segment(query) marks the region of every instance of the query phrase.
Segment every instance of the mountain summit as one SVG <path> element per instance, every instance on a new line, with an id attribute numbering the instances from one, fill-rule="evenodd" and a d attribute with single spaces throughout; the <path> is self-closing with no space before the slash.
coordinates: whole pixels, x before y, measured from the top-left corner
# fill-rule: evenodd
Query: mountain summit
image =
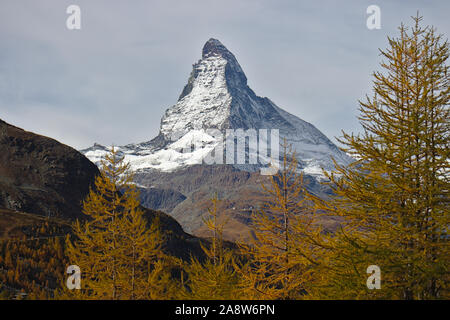
<path id="1" fill-rule="evenodd" d="M 203 47 L 202 52 L 202 58 L 205 58 L 212 54 L 219 55 L 228 54 L 232 54 L 228 50 L 219 40 L 212 38 L 210 38 L 205 44 Z"/>
<path id="2" fill-rule="evenodd" d="M 339 164 L 346 164 L 352 160 L 335 146 L 330 140 L 311 124 L 285 111 L 274 104 L 270 99 L 257 96 L 247 84 L 247 79 L 235 56 L 218 40 L 211 38 L 203 46 L 201 59 L 193 65 L 192 72 L 175 105 L 167 109 L 161 120 L 160 131 L 157 137 L 150 141 L 138 144 L 132 144 L 119 148 L 136 171 L 156 171 L 170 172 L 196 164 L 200 164 L 218 144 L 218 140 L 204 131 L 208 129 L 217 129 L 224 133 L 228 129 L 278 129 L 281 138 L 285 137 L 296 151 L 300 166 L 306 173 L 319 175 L 322 168 L 329 170 L 333 169 L 332 156 Z M 97 164 L 106 151 L 105 147 L 96 145 L 81 152 Z M 240 167 L 255 171 L 255 166 Z M 194 150 L 185 151 L 195 145 Z"/>
<path id="3" fill-rule="evenodd" d="M 285 111 L 274 104 L 270 99 L 257 96 L 247 84 L 247 79 L 235 56 L 217 39 L 209 39 L 203 47 L 201 59 L 194 65 L 188 80 L 175 104 L 167 109 L 162 117 L 159 134 L 152 140 L 138 144 L 132 144 L 118 148 L 135 172 L 135 182 L 140 186 L 142 205 L 167 212 L 181 224 L 184 230 L 199 236 L 210 236 L 202 221 L 210 205 L 210 200 L 215 192 L 220 198 L 219 216 L 223 216 L 228 222 L 224 237 L 229 240 L 250 239 L 251 235 L 248 227 L 254 206 L 258 206 L 264 196 L 261 192 L 261 183 L 268 182 L 268 177 L 257 172 L 267 168 L 267 158 L 261 160 L 259 152 L 257 164 L 249 164 L 250 156 L 256 149 L 250 147 L 250 136 L 245 147 L 245 163 L 225 165 L 221 164 L 209 165 L 207 160 L 220 149 L 223 138 L 240 131 L 261 133 L 265 129 L 278 130 L 280 139 L 285 138 L 295 149 L 299 163 L 299 169 L 306 173 L 305 180 L 307 188 L 319 196 L 324 196 L 331 191 L 317 182 L 322 178 L 322 169 L 333 170 L 332 157 L 340 164 L 349 163 L 352 159 L 336 147 L 330 140 L 311 124 Z M 97 145 L 82 151 L 89 159 L 98 164 L 109 148 Z M 279 142 L 271 136 L 269 149 L 272 157 L 273 146 Z M 336 221 L 324 221 L 324 225 L 332 229 Z M 228 157 L 227 145 L 222 150 Z M 261 147 L 261 135 L 259 135 L 258 149 Z M 212 134 L 211 130 L 219 133 L 219 135 Z"/>

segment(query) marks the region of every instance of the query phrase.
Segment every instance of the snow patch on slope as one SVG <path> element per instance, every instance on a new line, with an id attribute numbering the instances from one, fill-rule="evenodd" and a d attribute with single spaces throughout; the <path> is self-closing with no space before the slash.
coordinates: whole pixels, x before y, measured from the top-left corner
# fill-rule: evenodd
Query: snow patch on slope
<path id="1" fill-rule="evenodd" d="M 232 97 L 228 91 L 225 76 L 225 67 L 228 61 L 220 56 L 211 56 L 202 60 L 194 66 L 194 72 L 197 76 L 193 82 L 193 86 L 191 92 L 180 100 L 172 107 L 167 110 L 161 121 L 161 133 L 168 138 L 174 133 L 181 134 L 193 130 L 212 128 L 222 128 L 229 117 Z"/>
<path id="2" fill-rule="evenodd" d="M 218 145 L 217 141 L 203 130 L 191 130 L 179 139 L 166 147 L 151 154 L 143 156 L 133 154 L 132 150 L 122 147 L 116 147 L 118 154 L 124 157 L 125 162 L 129 163 L 132 171 L 139 171 L 148 169 L 152 169 L 166 172 L 170 172 L 180 168 L 197 164 L 201 164 L 203 159 Z M 108 153 L 108 148 L 97 148 L 99 149 L 86 151 L 85 154 L 90 160 L 100 166 L 101 159 Z"/>
<path id="3" fill-rule="evenodd" d="M 118 148 L 135 171 L 156 170 L 168 172 L 192 165 L 203 163 L 205 159 L 220 142 L 204 131 L 208 129 L 218 129 L 223 133 L 228 129 L 279 129 L 280 139 L 286 138 L 296 152 L 300 167 L 305 173 L 322 177 L 322 168 L 329 171 L 334 169 L 332 158 L 344 166 L 353 160 L 340 150 L 323 134 L 311 124 L 291 114 L 280 108 L 267 98 L 258 97 L 248 86 L 246 77 L 234 56 L 218 40 L 210 39 L 203 48 L 202 57 L 194 66 L 189 80 L 176 104 L 167 109 L 161 120 L 160 134 L 154 140 L 138 144 L 132 144 Z M 98 164 L 109 149 L 95 144 L 93 147 L 82 151 L 90 160 Z M 254 166 L 240 166 L 244 170 L 253 170 Z M 251 149 L 246 152 L 256 152 L 258 150 Z M 191 149 L 192 144 L 196 147 Z"/>

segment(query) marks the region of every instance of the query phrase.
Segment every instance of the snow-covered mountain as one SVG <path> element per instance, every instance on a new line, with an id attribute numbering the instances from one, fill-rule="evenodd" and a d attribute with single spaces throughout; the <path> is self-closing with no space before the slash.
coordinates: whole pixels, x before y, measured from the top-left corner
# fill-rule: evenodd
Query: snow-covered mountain
<path id="1" fill-rule="evenodd" d="M 339 164 L 348 164 L 352 159 L 341 151 L 323 134 L 311 124 L 285 111 L 274 104 L 270 99 L 257 96 L 247 84 L 247 79 L 235 56 L 217 39 L 209 39 L 202 49 L 202 57 L 194 66 L 188 81 L 175 105 L 167 109 L 161 120 L 160 131 L 157 137 L 147 142 L 118 147 L 119 151 L 125 155 L 133 170 L 146 172 L 155 170 L 165 172 L 169 172 L 197 164 L 202 164 L 207 156 L 211 154 L 212 150 L 221 144 L 216 136 L 209 133 L 208 129 L 217 129 L 225 134 L 227 129 L 278 129 L 281 138 L 285 137 L 296 151 L 300 166 L 307 174 L 321 175 L 321 167 L 330 171 L 333 167 L 332 156 Z M 90 160 L 97 164 L 109 149 L 96 143 L 95 145 L 82 151 Z M 240 167 L 251 171 L 262 164 Z"/>

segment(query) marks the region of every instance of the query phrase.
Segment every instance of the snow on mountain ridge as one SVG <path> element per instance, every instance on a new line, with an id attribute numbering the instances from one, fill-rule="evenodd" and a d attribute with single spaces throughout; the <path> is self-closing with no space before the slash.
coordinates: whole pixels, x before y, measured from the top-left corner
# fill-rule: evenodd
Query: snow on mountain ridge
<path id="1" fill-rule="evenodd" d="M 348 164 L 352 159 L 336 147 L 330 140 L 311 124 L 289 113 L 275 105 L 270 99 L 257 96 L 247 84 L 247 79 L 241 67 L 232 53 L 216 39 L 209 39 L 202 49 L 202 58 L 194 65 L 189 79 L 176 104 L 167 109 L 161 120 L 160 133 L 153 140 L 139 144 L 131 144 L 118 149 L 135 170 L 151 170 L 170 171 L 200 163 L 220 143 L 204 131 L 208 129 L 218 129 L 225 133 L 225 129 L 278 129 L 281 137 L 285 137 L 297 153 L 300 165 L 306 173 L 320 175 L 322 169 L 333 170 L 332 156 L 340 164 Z M 96 164 L 105 153 L 105 148 L 98 145 L 81 151 Z M 197 147 L 193 150 L 188 150 L 192 144 Z"/>
<path id="2" fill-rule="evenodd" d="M 193 67 L 197 75 L 189 93 L 183 97 L 172 107 L 167 110 L 161 121 L 161 134 L 168 139 L 173 132 L 182 133 L 186 133 L 190 130 L 212 128 L 223 129 L 227 127 L 227 120 L 230 115 L 230 106 L 232 98 L 227 89 L 225 77 L 225 68 L 227 61 L 220 56 L 211 56 L 202 60 Z"/>

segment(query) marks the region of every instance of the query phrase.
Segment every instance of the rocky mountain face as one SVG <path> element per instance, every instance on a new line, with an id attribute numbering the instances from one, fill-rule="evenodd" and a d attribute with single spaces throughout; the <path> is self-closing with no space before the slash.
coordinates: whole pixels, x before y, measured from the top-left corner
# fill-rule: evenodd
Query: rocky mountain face
<path id="1" fill-rule="evenodd" d="M 74 219 L 87 217 L 82 212 L 82 203 L 99 172 L 98 167 L 78 151 L 50 138 L 31 133 L 0 120 L 0 238 L 4 237 L 9 238 L 23 235 L 27 228 L 38 223 L 43 219 L 49 219 L 53 223 L 69 226 Z M 145 209 L 145 217 L 150 221 L 157 216 L 161 223 L 161 228 L 166 237 L 166 246 L 170 253 L 188 259 L 191 253 L 197 255 L 201 253 L 199 239 L 185 233 L 179 223 L 171 217 L 161 211 L 149 209 Z M 170 199 L 179 199 L 182 195 L 169 191 L 161 191 Z M 166 202 L 161 202 L 163 208 Z"/>
<path id="2" fill-rule="evenodd" d="M 182 193 L 172 189 L 150 188 L 143 188 L 139 188 L 141 198 L 141 202 L 144 206 L 165 212 L 171 212 L 179 203 L 183 202 L 186 198 Z"/>
<path id="3" fill-rule="evenodd" d="M 136 182 L 140 185 L 154 186 L 146 191 L 151 194 L 155 186 L 173 190 L 185 196 L 185 200 L 177 203 L 171 211 L 166 211 L 180 223 L 185 231 L 201 237 L 208 237 L 212 234 L 204 225 L 202 218 L 206 216 L 209 208 L 211 208 L 211 198 L 217 195 L 220 200 L 218 206 L 219 221 L 228 221 L 223 234 L 226 239 L 232 241 L 239 239 L 245 241 L 250 240 L 252 236 L 249 226 L 251 222 L 251 213 L 259 208 L 267 199 L 262 189 L 261 184 L 269 185 L 269 176 L 262 175 L 258 172 L 251 172 L 238 169 L 230 165 L 194 165 L 186 168 L 168 172 L 156 171 L 152 173 L 142 172 L 136 175 Z M 308 189 L 321 197 L 326 197 L 330 195 L 330 189 L 320 184 L 314 176 L 305 175 L 304 180 Z M 334 230 L 339 222 L 334 218 L 325 216 L 320 219 L 325 229 Z M 143 201 L 143 205 L 147 207 L 154 207 L 159 202 Z"/>
<path id="4" fill-rule="evenodd" d="M 251 202 L 260 198 L 260 181 L 265 179 L 258 174 L 259 169 L 267 167 L 271 157 L 277 154 L 273 152 L 274 141 L 266 135 L 259 136 L 257 146 L 250 143 L 251 137 L 243 138 L 245 154 L 244 163 L 237 161 L 229 162 L 223 157 L 224 162 L 207 162 L 221 150 L 225 156 L 228 145 L 224 142 L 230 135 L 240 130 L 247 134 L 254 129 L 258 135 L 261 129 L 278 130 L 280 142 L 285 138 L 295 151 L 299 162 L 299 169 L 309 176 L 309 187 L 318 193 L 327 192 L 316 181 L 321 178 L 321 169 L 333 170 L 332 157 L 341 165 L 349 164 L 353 160 L 342 152 L 323 134 L 311 124 L 277 107 L 269 98 L 257 96 L 247 84 L 247 79 L 235 56 L 217 39 L 209 39 L 203 47 L 201 59 L 193 65 L 193 70 L 176 104 L 167 109 L 161 120 L 160 131 L 156 138 L 146 142 L 118 147 L 120 151 L 136 172 L 136 181 L 143 188 L 153 188 L 154 195 L 149 197 L 151 189 L 146 192 L 147 197 L 143 204 L 149 207 L 158 207 L 157 189 L 170 189 L 180 193 L 187 198 L 180 202 L 176 199 L 172 210 L 166 205 L 168 212 L 180 222 L 184 229 L 196 233 L 201 229 L 201 217 L 206 211 L 200 213 L 199 202 L 206 203 L 215 191 L 222 191 L 223 198 L 228 201 L 229 210 L 223 215 L 233 215 L 232 211 L 247 209 Z M 107 147 L 97 145 L 82 151 L 93 163 L 98 163 L 107 151 Z M 250 154 L 259 152 L 256 162 L 250 162 Z M 267 145 L 268 152 L 261 155 L 260 149 L 262 144 Z M 241 221 L 245 228 L 248 220 L 235 217 L 234 221 Z"/>
<path id="5" fill-rule="evenodd" d="M 8 124 L 0 120 L 0 207 L 17 211 L 28 212 L 44 216 L 72 219 L 81 217 L 81 204 L 88 192 L 91 184 L 99 171 L 97 167 L 85 157 L 77 151 L 52 139 L 31 133 Z"/>
<path id="6" fill-rule="evenodd" d="M 147 142 L 127 145 L 119 148 L 135 170 L 146 171 L 154 170 L 169 172 L 197 164 L 202 164 L 204 160 L 220 142 L 218 138 L 208 133 L 208 129 L 216 129 L 227 135 L 226 130 L 279 129 L 280 139 L 286 138 L 296 151 L 302 170 L 309 174 L 320 174 L 322 168 L 330 171 L 333 167 L 332 156 L 339 164 L 346 164 L 352 160 L 335 146 L 330 140 L 311 124 L 306 122 L 276 106 L 270 99 L 257 96 L 247 84 L 247 79 L 241 67 L 232 53 L 216 39 L 209 39 L 202 50 L 202 58 L 194 65 L 190 76 L 176 104 L 167 109 L 161 120 L 160 131 L 157 137 Z M 106 147 L 97 144 L 92 147 L 81 151 L 95 163 L 98 163 L 107 151 Z"/>

